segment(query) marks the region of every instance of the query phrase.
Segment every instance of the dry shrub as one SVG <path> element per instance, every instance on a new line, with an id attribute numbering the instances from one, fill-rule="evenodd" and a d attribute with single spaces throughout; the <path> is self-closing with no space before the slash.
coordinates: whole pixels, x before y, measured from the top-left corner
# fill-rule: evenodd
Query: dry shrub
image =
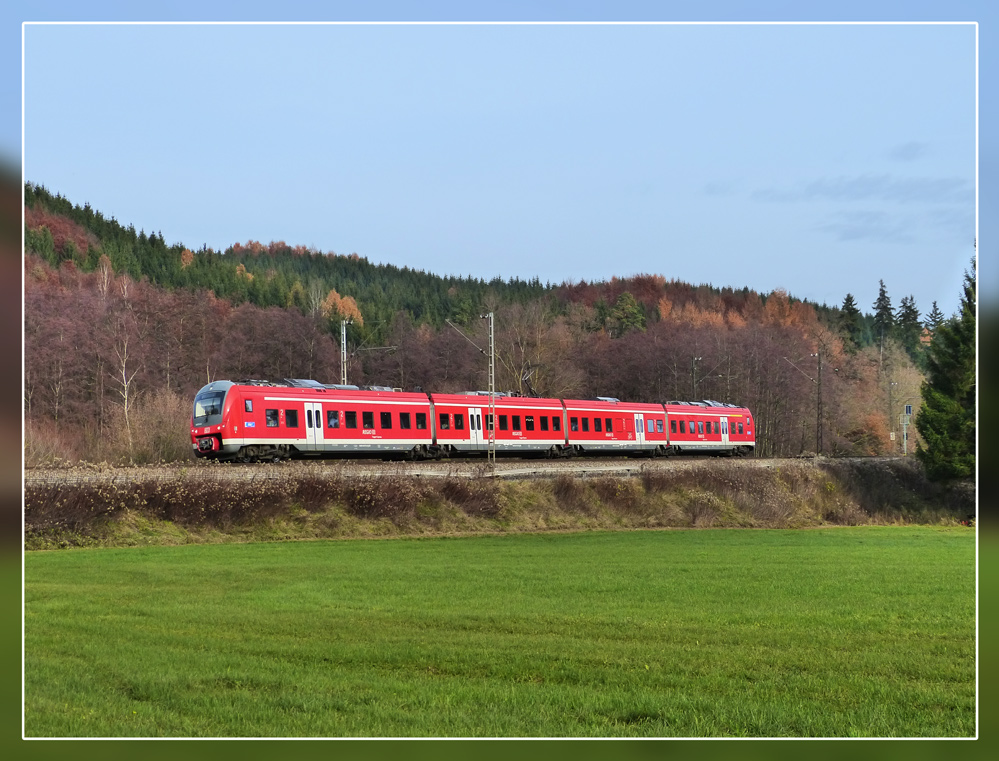
<path id="1" fill-rule="evenodd" d="M 650 469 L 643 472 L 642 483 L 648 494 L 659 494 L 674 498 L 682 507 L 683 514 L 695 525 L 705 525 L 721 519 L 736 525 L 756 525 L 779 526 L 789 525 L 803 509 L 806 503 L 797 491 L 807 486 L 807 481 L 797 467 L 790 474 L 781 469 L 772 469 L 749 466 L 744 463 L 713 461 L 709 467 L 690 468 L 671 471 L 664 469 Z M 709 501 L 704 495 L 712 495 Z"/>
<path id="2" fill-rule="evenodd" d="M 621 511 L 634 511 L 639 506 L 642 496 L 642 486 L 637 480 L 627 479 L 602 478 L 592 481 L 592 488 L 603 504 Z"/>
<path id="3" fill-rule="evenodd" d="M 386 518 L 394 522 L 415 518 L 418 506 L 424 500 L 429 489 L 422 483 L 415 479 L 399 478 L 360 478 L 344 480 L 341 498 L 350 514 L 371 519 Z"/>
<path id="4" fill-rule="evenodd" d="M 54 483 L 26 486 L 24 498 L 24 509 L 25 531 L 28 536 L 49 532 L 66 531 L 86 533 L 94 525 L 126 507 L 127 492 L 114 484 L 103 484 L 99 485 L 66 483 Z"/>
<path id="5" fill-rule="evenodd" d="M 723 508 L 723 503 L 715 494 L 701 489 L 683 489 L 678 495 L 684 513 L 689 520 L 691 526 L 698 527 L 709 527 L 714 523 L 721 513 Z"/>
<path id="6" fill-rule="evenodd" d="M 129 425 L 126 427 L 123 407 L 112 405 L 106 445 L 106 456 L 111 462 L 141 464 L 194 460 L 190 438 L 191 405 L 190 399 L 170 390 L 163 389 L 140 397 L 131 405 L 129 412 Z M 129 429 L 131 433 L 131 445 L 129 441 Z"/>
<path id="7" fill-rule="evenodd" d="M 826 460 L 819 465 L 842 490 L 844 497 L 854 503 L 865 517 L 862 522 L 874 517 L 883 520 L 936 520 L 950 518 L 962 519 L 975 512 L 975 491 L 957 484 L 943 485 L 929 482 L 921 465 L 914 457 L 903 458 L 859 460 Z"/>
<path id="8" fill-rule="evenodd" d="M 591 516 L 597 511 L 593 492 L 589 486 L 581 480 L 568 473 L 560 473 L 551 480 L 551 486 L 552 494 L 559 509 L 564 512 L 581 514 Z"/>
<path id="9" fill-rule="evenodd" d="M 459 508 L 467 515 L 473 517 L 496 517 L 500 511 L 499 488 L 493 480 L 481 478 L 471 479 L 452 477 L 448 477 L 436 485 L 436 489 L 442 497 Z"/>
<path id="10" fill-rule="evenodd" d="M 78 462 L 86 450 L 82 435 L 78 430 L 70 429 L 50 420 L 26 420 L 24 430 L 24 455 L 26 467 L 45 467 L 67 462 Z"/>

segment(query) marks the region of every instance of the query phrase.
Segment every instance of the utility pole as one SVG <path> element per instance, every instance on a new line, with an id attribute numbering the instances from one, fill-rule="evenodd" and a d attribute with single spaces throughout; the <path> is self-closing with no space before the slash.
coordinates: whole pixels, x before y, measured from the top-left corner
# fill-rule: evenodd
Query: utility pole
<path id="1" fill-rule="evenodd" d="M 691 371 L 692 393 L 691 401 L 697 401 L 696 382 L 696 362 L 701 361 L 702 357 L 691 357 Z"/>
<path id="2" fill-rule="evenodd" d="M 341 320 L 341 340 L 340 344 L 341 352 L 341 385 L 347 385 L 347 363 L 346 340 L 346 326 L 353 321 L 349 319 Z"/>
<path id="3" fill-rule="evenodd" d="M 492 311 L 482 316 L 488 320 L 488 332 L 489 336 L 488 357 L 489 403 L 489 411 L 487 419 L 488 436 L 487 463 L 494 469 L 496 464 L 495 411 L 495 354 L 494 331 L 494 315 Z"/>
<path id="4" fill-rule="evenodd" d="M 816 440 L 816 454 L 821 455 L 823 451 L 823 407 L 822 384 L 822 358 L 821 349 L 818 349 L 816 355 L 818 364 L 817 381 L 817 417 Z"/>

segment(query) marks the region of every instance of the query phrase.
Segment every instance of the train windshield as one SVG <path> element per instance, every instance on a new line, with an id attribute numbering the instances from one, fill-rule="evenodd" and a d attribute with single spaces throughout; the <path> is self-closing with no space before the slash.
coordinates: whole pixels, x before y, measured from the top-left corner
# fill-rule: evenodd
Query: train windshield
<path id="1" fill-rule="evenodd" d="M 193 425 L 197 427 L 215 425 L 222 422 L 222 408 L 225 391 L 211 391 L 198 394 L 194 402 Z"/>

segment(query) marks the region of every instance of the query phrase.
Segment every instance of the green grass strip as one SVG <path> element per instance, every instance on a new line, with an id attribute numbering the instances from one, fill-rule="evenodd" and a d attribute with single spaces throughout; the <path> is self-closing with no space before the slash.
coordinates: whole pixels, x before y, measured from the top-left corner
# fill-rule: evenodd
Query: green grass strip
<path id="1" fill-rule="evenodd" d="M 974 531 L 966 528 L 860 527 L 799 531 L 657 531 L 159 547 L 27 553 L 25 560 L 25 724 L 27 736 L 583 737 L 588 736 L 972 736 L 975 731 Z"/>

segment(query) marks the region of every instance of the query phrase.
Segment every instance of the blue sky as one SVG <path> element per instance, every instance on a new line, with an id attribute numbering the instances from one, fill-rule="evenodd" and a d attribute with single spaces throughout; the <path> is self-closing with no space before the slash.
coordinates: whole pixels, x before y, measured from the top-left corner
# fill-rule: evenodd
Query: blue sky
<path id="1" fill-rule="evenodd" d="M 934 299 L 947 314 L 954 310 L 976 232 L 976 27 L 969 25 L 29 25 L 24 32 L 24 177 L 187 247 L 223 248 L 235 242 L 280 240 L 443 274 L 580 281 L 653 272 L 688 282 L 788 292 L 820 303 L 839 304 L 848 291 L 869 312 L 882 278 L 895 305 L 910 293 L 925 314 Z M 663 4 L 542 4 L 501 6 L 509 19 L 749 19 L 742 4 L 717 4 L 671 16 Z M 836 19 L 982 20 L 975 4 L 907 4 L 905 16 L 894 5 L 836 6 Z M 290 3 L 288 18 L 408 19 L 410 5 L 332 6 L 339 14 Z M 137 19 L 122 5 L 94 3 L 86 19 Z M 25 19 L 83 19 L 68 5 L 44 5 Z M 438 4 L 429 19 L 471 19 L 461 4 Z M 182 3 L 168 11 L 149 10 L 149 19 L 197 19 Z M 764 19 L 799 20 L 791 4 L 773 3 Z M 20 130 L 0 142 L 4 157 L 20 152 Z M 241 18 L 276 18 L 252 3 Z M 228 18 L 208 4 L 204 17 Z"/>

